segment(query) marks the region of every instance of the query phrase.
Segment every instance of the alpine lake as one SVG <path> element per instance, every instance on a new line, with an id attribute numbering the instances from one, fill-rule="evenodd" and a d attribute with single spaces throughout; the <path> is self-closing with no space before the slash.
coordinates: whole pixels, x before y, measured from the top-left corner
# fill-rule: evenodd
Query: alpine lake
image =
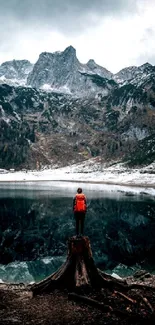
<path id="1" fill-rule="evenodd" d="M 75 235 L 75 222 L 72 209 L 73 205 L 73 198 L 79 186 L 82 188 L 87 197 L 88 210 L 86 215 L 84 231 L 84 235 L 89 237 L 93 254 L 94 261 L 99 269 L 111 274 L 116 274 L 122 277 L 133 274 L 138 270 L 144 269 L 155 274 L 155 202 L 154 197 L 142 191 L 135 195 L 128 187 L 128 191 L 123 191 L 121 187 L 110 185 L 52 181 L 52 182 L 0 183 L 0 278 L 2 282 L 21 283 L 30 283 L 41 280 L 56 271 L 66 259 L 67 253 L 67 239 Z"/>

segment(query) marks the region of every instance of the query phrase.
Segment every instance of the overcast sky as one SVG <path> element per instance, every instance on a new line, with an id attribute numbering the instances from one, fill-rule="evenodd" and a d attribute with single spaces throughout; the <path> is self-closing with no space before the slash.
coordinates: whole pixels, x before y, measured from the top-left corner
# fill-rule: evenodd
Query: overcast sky
<path id="1" fill-rule="evenodd" d="M 1 24 L 0 33 L 0 64 L 5 61 L 16 59 L 28 59 L 33 63 L 37 61 L 40 53 L 44 51 L 50 52 L 59 51 L 63 51 L 67 46 L 71 45 L 76 48 L 78 58 L 80 62 L 85 63 L 90 59 L 94 59 L 99 64 L 112 72 L 116 72 L 125 67 L 133 65 L 140 65 L 146 62 L 149 62 L 155 65 L 155 0 L 0 0 L 0 20 Z"/>

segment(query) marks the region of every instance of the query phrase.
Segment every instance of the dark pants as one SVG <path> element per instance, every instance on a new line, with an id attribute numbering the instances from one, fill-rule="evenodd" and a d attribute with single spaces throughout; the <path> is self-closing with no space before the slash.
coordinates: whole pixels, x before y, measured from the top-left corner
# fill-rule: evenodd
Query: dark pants
<path id="1" fill-rule="evenodd" d="M 83 234 L 84 228 L 85 212 L 74 212 L 74 214 L 76 222 L 76 235 L 79 235 L 79 232 L 82 236 Z"/>

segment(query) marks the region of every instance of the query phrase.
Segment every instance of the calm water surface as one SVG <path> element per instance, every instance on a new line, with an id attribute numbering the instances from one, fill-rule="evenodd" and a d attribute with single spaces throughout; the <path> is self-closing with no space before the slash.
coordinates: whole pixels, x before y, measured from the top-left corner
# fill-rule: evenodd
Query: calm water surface
<path id="1" fill-rule="evenodd" d="M 72 211 L 72 200 L 79 184 L 74 183 L 44 182 L 30 183 L 20 183 L 0 184 L 0 277 L 2 281 L 15 282 L 30 282 L 39 280 L 55 271 L 66 260 L 66 245 L 67 239 L 75 234 L 75 223 Z M 141 191 L 141 194 L 134 194 L 129 190 L 123 193 L 121 188 L 117 186 L 112 186 L 89 184 L 80 184 L 84 192 L 87 196 L 88 206 L 88 210 L 85 223 L 85 235 L 89 236 L 93 253 L 94 260 L 98 267 L 111 273 L 113 272 L 123 276 L 132 273 L 140 268 L 146 268 L 153 273 L 155 269 L 154 257 L 155 247 L 155 203 L 154 198 Z"/>

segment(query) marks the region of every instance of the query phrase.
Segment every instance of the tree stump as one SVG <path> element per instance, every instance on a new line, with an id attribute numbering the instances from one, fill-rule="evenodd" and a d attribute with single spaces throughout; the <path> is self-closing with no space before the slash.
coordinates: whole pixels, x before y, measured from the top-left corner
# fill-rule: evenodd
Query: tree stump
<path id="1" fill-rule="evenodd" d="M 107 282 L 104 278 L 101 271 L 97 269 L 93 260 L 91 248 L 89 238 L 84 236 L 82 237 L 77 237 L 75 236 L 68 239 L 68 252 L 66 262 L 54 273 L 45 279 L 31 286 L 31 291 L 32 289 L 34 295 L 39 294 L 45 292 L 51 292 L 54 288 L 63 289 L 67 289 L 70 291 L 75 291 L 82 288 L 100 288 L 104 286 Z"/>
<path id="2" fill-rule="evenodd" d="M 128 284 L 125 280 L 118 280 L 96 268 L 93 260 L 89 237 L 75 237 L 77 236 L 69 238 L 68 243 L 68 253 L 66 261 L 57 271 L 45 279 L 29 287 L 29 288 L 33 293 L 33 295 L 48 293 L 52 292 L 55 289 L 67 289 L 68 293 L 68 298 L 78 302 L 84 303 L 99 309 L 106 313 L 106 317 L 110 317 L 110 325 L 111 323 L 111 313 L 113 318 L 113 314 L 114 314 L 121 319 L 137 324 L 145 323 L 150 320 L 149 324 L 154 324 L 155 318 L 154 308 L 149 299 L 141 294 L 142 290 L 145 295 L 147 290 L 152 291 L 152 296 L 148 296 L 151 298 L 154 297 L 153 287 L 135 283 Z M 124 294 L 123 291 L 131 291 L 131 296 Z M 139 299 L 140 297 L 143 301 L 143 305 Z M 85 296 L 89 291 L 89 297 Z M 139 295 L 137 295 L 137 290 L 139 290 Z M 136 289 L 135 293 L 132 289 Z M 96 297 L 94 300 L 94 292 Z M 122 306 L 124 306 L 124 310 L 122 310 Z M 119 291 L 115 289 L 121 289 Z M 102 318 L 104 319 L 104 313 Z M 93 294 L 91 298 L 91 293 Z M 114 302 L 115 299 L 116 305 Z"/>

